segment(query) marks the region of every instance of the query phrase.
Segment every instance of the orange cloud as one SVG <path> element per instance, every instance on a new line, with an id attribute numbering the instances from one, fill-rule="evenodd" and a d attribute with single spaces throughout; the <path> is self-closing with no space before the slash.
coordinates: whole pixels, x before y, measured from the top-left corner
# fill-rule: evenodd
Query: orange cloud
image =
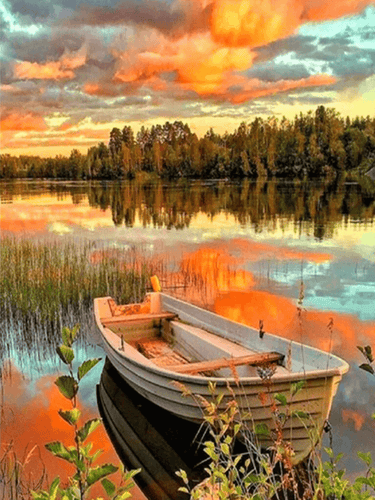
<path id="1" fill-rule="evenodd" d="M 45 443 L 58 440 L 70 445 L 74 444 L 72 428 L 58 415 L 58 409 L 70 409 L 70 403 L 59 392 L 54 382 L 55 376 L 48 375 L 41 378 L 37 381 L 35 395 L 29 392 L 29 383 L 15 367 L 11 365 L 11 376 L 2 378 L 3 386 L 4 401 L 2 411 L 1 429 L 2 433 L 2 446 L 5 447 L 12 442 L 14 451 L 19 458 L 25 454 L 25 450 L 29 450 L 36 447 L 23 471 L 25 477 L 30 476 L 36 480 L 41 474 L 45 466 L 49 479 L 59 475 L 63 483 L 74 470 L 68 462 L 52 456 L 44 447 Z M 104 449 L 100 462 L 119 462 L 110 442 L 102 425 L 92 435 L 94 449 Z M 84 409 L 80 403 L 79 407 L 83 410 L 82 421 L 98 417 L 97 412 L 92 409 Z"/>
<path id="2" fill-rule="evenodd" d="M 323 252 L 313 252 L 306 250 L 298 250 L 274 245 L 267 243 L 261 243 L 243 239 L 237 238 L 228 243 L 228 251 L 230 252 L 235 249 L 236 252 L 241 251 L 241 258 L 237 258 L 237 262 L 256 261 L 267 258 L 270 258 L 278 260 L 294 260 L 312 262 L 319 264 L 332 260 L 333 256 L 330 254 Z"/>
<path id="3" fill-rule="evenodd" d="M 303 12 L 303 7 L 302 3 L 294 0 L 251 0 L 219 0 L 214 3 L 211 19 L 211 31 L 213 39 L 217 42 L 229 46 L 243 46 L 254 47 L 266 44 L 289 35 L 293 32 L 300 23 L 301 16 Z"/>
<path id="4" fill-rule="evenodd" d="M 305 0 L 306 6 L 302 19 L 305 21 L 321 21 L 335 19 L 347 15 L 352 15 L 360 12 L 367 6 L 373 4 L 373 0 L 341 0 L 338 2 L 326 2 L 326 0 L 316 0 L 313 2 L 309 2 Z"/>
<path id="5" fill-rule="evenodd" d="M 81 46 L 83 47 L 76 52 L 65 52 L 59 61 L 52 61 L 40 64 L 36 62 L 32 63 L 28 61 L 24 61 L 20 63 L 16 63 L 14 67 L 14 72 L 15 76 L 21 79 L 37 79 L 50 80 L 73 79 L 75 76 L 74 70 L 82 66 L 86 63 L 87 55 L 86 46 Z"/>
<path id="6" fill-rule="evenodd" d="M 187 36 L 186 31 L 171 44 L 169 34 L 161 30 L 157 39 L 154 33 L 148 47 L 144 37 L 138 43 L 136 39 L 131 49 L 121 53 L 114 52 L 114 56 L 118 58 L 119 64 L 113 79 L 113 83 L 127 83 L 137 87 L 146 85 L 157 90 L 172 90 L 176 93 L 179 88 L 185 91 L 194 91 L 200 95 L 238 104 L 257 98 L 302 88 L 331 85 L 337 82 L 331 75 L 320 74 L 297 80 L 285 80 L 277 82 L 263 82 L 257 79 L 249 79 L 236 73 L 249 69 L 253 65 L 257 47 L 288 37 L 306 22 L 335 18 L 356 12 L 373 2 L 366 0 L 349 0 L 333 3 L 305 0 L 215 0 L 211 3 L 204 0 L 195 0 L 201 11 L 209 14 L 205 32 L 197 32 L 193 30 Z M 85 89 L 87 93 L 98 95 L 110 95 L 112 89 L 96 84 L 88 84 Z M 164 72 L 175 72 L 174 84 L 162 82 Z M 191 8 L 191 3 L 184 5 Z"/>
<path id="7" fill-rule="evenodd" d="M 72 206 L 70 202 L 66 203 L 62 200 L 57 200 L 55 196 L 51 197 L 47 195 L 43 198 L 39 197 L 38 201 L 35 205 L 30 197 L 26 200 L 18 200 L 13 203 L 2 205 L 0 223 L 0 231 L 8 231 L 12 233 L 27 232 L 40 233 L 47 232 L 53 229 L 54 224 L 60 224 L 67 228 L 75 225 L 85 227 L 90 226 L 94 223 L 105 226 L 111 226 L 113 223 L 110 210 L 103 211 L 98 208 L 92 208 L 86 203 Z"/>
<path id="8" fill-rule="evenodd" d="M 231 71 L 248 69 L 256 55 L 247 48 L 230 48 L 217 45 L 208 34 L 182 38 L 171 45 L 169 40 L 163 38 L 158 45 L 138 53 L 134 51 L 117 54 L 120 65 L 114 76 L 115 82 L 144 84 L 150 82 L 155 83 L 155 77 L 165 72 L 176 72 L 176 82 L 186 89 L 195 91 L 201 94 L 208 94 L 216 92 L 225 84 L 225 79 Z"/>
<path id="9" fill-rule="evenodd" d="M 269 82 L 263 82 L 257 79 L 243 80 L 244 83 L 243 88 L 233 95 L 224 96 L 234 103 L 239 104 L 255 98 L 262 97 L 298 89 L 330 85 L 336 83 L 337 79 L 329 75 L 314 75 L 309 77 L 298 80 L 282 80 L 275 83 Z"/>
<path id="10" fill-rule="evenodd" d="M 215 0 L 213 5 L 210 23 L 210 28 L 213 39 L 218 43 L 233 47 L 245 46 L 251 48 L 267 44 L 286 37 L 295 32 L 298 27 L 309 21 L 320 21 L 338 18 L 345 15 L 357 13 L 368 5 L 372 4 L 372 0 L 345 0 L 338 2 L 327 2 L 323 0 L 313 1 L 307 0 Z"/>
<path id="11" fill-rule="evenodd" d="M 236 321 L 258 328 L 259 320 L 263 320 L 264 328 L 267 332 L 317 347 L 328 352 L 332 351 L 348 360 L 358 355 L 356 346 L 365 343 L 372 344 L 374 340 L 375 322 L 363 322 L 353 315 L 322 311 L 308 310 L 302 310 L 302 324 L 300 324 L 296 300 L 294 300 L 264 291 L 251 290 L 241 292 L 231 291 L 226 294 L 216 298 L 214 305 L 215 312 Z M 332 317 L 333 323 L 333 332 L 332 337 L 328 325 Z"/>
<path id="12" fill-rule="evenodd" d="M 260 319 L 264 324 L 264 328 L 267 332 L 317 347 L 328 352 L 333 351 L 347 359 L 360 358 L 356 345 L 374 344 L 375 321 L 364 322 L 354 315 L 338 313 L 333 311 L 303 310 L 300 318 L 297 307 L 297 300 L 266 291 L 256 289 L 257 279 L 252 273 L 238 268 L 240 264 L 250 260 L 255 261 L 264 258 L 298 260 L 322 263 L 332 258 L 330 254 L 300 251 L 237 239 L 227 245 L 217 245 L 213 248 L 204 247 L 195 252 L 185 255 L 180 266 L 181 281 L 190 284 L 185 292 L 193 302 L 202 302 L 219 314 L 238 322 L 258 328 Z M 333 321 L 332 334 L 328 325 Z M 230 255 L 235 250 L 239 257 Z"/>
<path id="13" fill-rule="evenodd" d="M 350 420 L 354 422 L 354 427 L 356 431 L 360 431 L 362 427 L 365 422 L 366 418 L 365 416 L 354 410 L 348 409 L 343 409 L 342 412 L 342 418 L 344 423 L 348 422 Z"/>
<path id="14" fill-rule="evenodd" d="M 139 52 L 135 49 L 125 52 L 113 54 L 118 58 L 118 68 L 113 77 L 113 84 L 123 83 L 135 88 L 145 85 L 156 90 L 170 90 L 176 94 L 179 89 L 185 91 L 193 91 L 203 96 L 221 101 L 229 101 L 235 104 L 239 104 L 258 97 L 263 97 L 290 90 L 334 84 L 337 79 L 328 75 L 316 75 L 298 80 L 284 80 L 277 82 L 264 82 L 255 78 L 250 79 L 238 73 L 246 70 L 252 66 L 256 53 L 248 47 L 224 45 L 215 41 L 207 32 L 205 35 L 198 34 L 175 41 L 173 45 L 164 37 L 160 37 L 159 42 L 154 43 L 153 47 Z M 87 93 L 98 95 L 109 96 L 113 94 L 113 89 L 109 84 L 87 83 L 84 88 Z M 162 79 L 164 73 L 174 73 L 174 82 L 167 82 Z"/>
<path id="15" fill-rule="evenodd" d="M 13 112 L 3 115 L 0 119 L 0 128 L 2 132 L 7 131 L 43 131 L 47 129 L 47 126 L 44 120 L 41 116 L 31 112 L 20 112 Z"/>
<path id="16" fill-rule="evenodd" d="M 87 94 L 94 95 L 107 96 L 105 97 L 111 96 L 112 98 L 113 94 L 114 96 L 113 89 L 108 90 L 103 86 L 99 84 L 95 83 L 86 83 L 84 86 L 84 90 Z"/>

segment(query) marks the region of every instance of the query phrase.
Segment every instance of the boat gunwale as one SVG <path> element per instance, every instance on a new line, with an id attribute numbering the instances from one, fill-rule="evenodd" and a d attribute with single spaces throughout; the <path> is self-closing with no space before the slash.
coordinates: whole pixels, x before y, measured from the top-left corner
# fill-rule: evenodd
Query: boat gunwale
<path id="1" fill-rule="evenodd" d="M 226 385 L 229 381 L 230 384 L 237 384 L 236 377 L 212 376 L 182 374 L 157 365 L 145 358 L 151 364 L 140 362 L 131 356 L 132 351 L 139 352 L 126 341 L 123 342 L 131 353 L 124 353 L 119 347 L 115 347 L 113 342 L 109 339 L 104 326 L 101 321 L 97 304 L 99 300 L 109 299 L 113 297 L 101 297 L 94 299 L 94 311 L 97 325 L 100 329 L 102 338 L 115 353 L 140 369 L 148 372 L 157 374 L 164 378 L 172 379 L 171 381 L 191 382 L 200 385 L 207 385 L 210 380 L 220 386 Z M 328 360 L 333 359 L 340 363 L 340 366 L 324 369 L 318 369 L 304 370 L 297 372 L 284 373 L 275 375 L 272 379 L 275 382 L 291 382 L 303 379 L 312 379 L 329 378 L 337 376 L 341 376 L 349 370 L 349 364 L 345 361 L 335 355 L 296 341 L 291 341 L 296 347 L 300 346 L 316 353 L 327 356 Z M 258 376 L 240 376 L 241 385 L 258 385 L 262 383 L 262 379 Z M 252 328 L 248 326 L 226 318 L 223 318 L 231 324 Z M 188 304 L 217 317 L 222 318 L 220 315 L 193 305 Z M 288 340 L 276 335 L 268 333 L 268 336 L 288 342 Z M 176 300 L 182 304 L 185 302 L 165 294 L 161 294 Z M 220 336 L 218 333 L 213 334 Z"/>

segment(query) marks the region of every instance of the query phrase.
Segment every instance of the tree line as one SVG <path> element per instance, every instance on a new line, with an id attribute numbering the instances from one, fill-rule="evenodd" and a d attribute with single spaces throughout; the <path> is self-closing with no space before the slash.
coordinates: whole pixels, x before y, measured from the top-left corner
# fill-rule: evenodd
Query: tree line
<path id="1" fill-rule="evenodd" d="M 232 133 L 217 134 L 211 127 L 201 139 L 192 132 L 187 124 L 177 121 L 147 128 L 143 126 L 136 135 L 129 124 L 122 129 L 112 128 L 107 145 L 103 142 L 88 149 L 86 156 L 74 148 L 69 157 L 42 158 L 34 156 L 13 156 L 6 154 L 0 155 L 0 178 L 105 179 L 132 179 L 144 171 L 163 178 L 194 178 L 198 179 L 276 177 L 318 177 L 352 171 L 366 172 L 375 165 L 375 117 L 343 118 L 335 109 L 319 106 L 316 111 L 298 115 L 293 120 L 270 118 L 265 120 L 258 117 L 249 123 L 243 123 Z"/>

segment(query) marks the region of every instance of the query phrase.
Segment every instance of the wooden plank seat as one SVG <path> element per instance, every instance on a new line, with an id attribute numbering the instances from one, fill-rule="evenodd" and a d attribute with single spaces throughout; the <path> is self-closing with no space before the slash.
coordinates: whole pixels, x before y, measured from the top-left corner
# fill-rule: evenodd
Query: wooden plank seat
<path id="1" fill-rule="evenodd" d="M 274 352 L 269 352 L 265 353 L 255 354 L 231 358 L 223 358 L 187 364 L 181 364 L 168 366 L 168 369 L 179 373 L 190 374 L 195 374 L 210 371 L 214 371 L 223 368 L 231 368 L 235 366 L 245 365 L 256 366 L 266 365 L 272 363 L 280 363 L 284 360 L 284 355 Z"/>
<path id="2" fill-rule="evenodd" d="M 101 318 L 101 321 L 104 326 L 110 325 L 111 324 L 122 323 L 131 325 L 132 324 L 140 323 L 149 321 L 166 319 L 171 320 L 176 319 L 177 315 L 175 313 L 165 312 L 159 313 L 137 314 L 131 315 L 127 315 L 113 316 L 105 318 Z"/>

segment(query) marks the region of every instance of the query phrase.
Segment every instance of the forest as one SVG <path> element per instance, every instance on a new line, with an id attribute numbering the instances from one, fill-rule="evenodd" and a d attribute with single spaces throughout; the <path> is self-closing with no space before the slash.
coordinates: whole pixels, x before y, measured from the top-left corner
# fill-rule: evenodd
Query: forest
<path id="1" fill-rule="evenodd" d="M 346 172 L 365 173 L 375 166 L 375 117 L 344 118 L 335 109 L 319 106 L 315 112 L 301 113 L 292 120 L 271 117 L 266 120 L 258 117 L 248 123 L 243 122 L 233 133 L 216 134 L 211 127 L 201 139 L 187 125 L 179 121 L 140 129 L 136 135 L 130 125 L 125 125 L 123 129 L 113 128 L 110 133 L 108 143 L 101 142 L 96 146 L 89 148 L 86 155 L 73 148 L 69 157 L 58 155 L 53 159 L 22 155 L 18 157 L 7 154 L 0 155 L 0 179 L 31 178 L 86 180 L 95 179 L 110 180 L 135 178 L 143 172 L 163 178 L 223 179 L 268 177 L 289 178 L 317 177 L 337 175 Z"/>

